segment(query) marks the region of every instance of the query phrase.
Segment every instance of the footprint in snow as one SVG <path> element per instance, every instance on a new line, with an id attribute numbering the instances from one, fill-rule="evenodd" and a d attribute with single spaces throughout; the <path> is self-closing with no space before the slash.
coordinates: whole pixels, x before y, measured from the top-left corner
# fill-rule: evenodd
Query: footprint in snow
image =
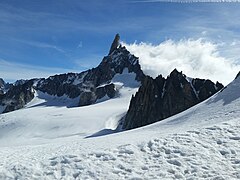
<path id="1" fill-rule="evenodd" d="M 233 137 L 229 137 L 229 139 L 234 140 L 240 140 L 240 136 L 237 136 Z"/>

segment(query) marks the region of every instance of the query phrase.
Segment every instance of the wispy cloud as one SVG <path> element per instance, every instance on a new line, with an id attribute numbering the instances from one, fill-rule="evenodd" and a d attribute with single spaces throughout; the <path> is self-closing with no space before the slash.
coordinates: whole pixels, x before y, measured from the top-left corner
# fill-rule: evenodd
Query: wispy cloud
<path id="1" fill-rule="evenodd" d="M 30 1 L 27 3 L 21 3 L 17 1 L 1 1 L 0 4 L 0 56 L 6 59 L 10 59 L 14 61 L 52 66 L 56 65 L 64 67 L 70 67 L 91 68 L 99 63 L 99 58 L 92 58 L 91 54 L 102 54 L 108 49 L 111 42 L 111 34 L 120 33 L 125 41 L 132 42 L 136 39 L 140 41 L 149 42 L 157 44 L 165 39 L 169 39 L 178 40 L 184 38 L 193 38 L 197 39 L 202 36 L 209 40 L 219 40 L 219 42 L 232 43 L 229 49 L 223 46 L 220 53 L 239 55 L 239 45 L 231 42 L 235 39 L 240 39 L 239 28 L 240 24 L 239 11 L 240 3 L 231 5 L 222 3 L 214 4 L 184 4 L 158 3 L 161 2 L 182 2 L 185 0 L 139 0 L 119 1 L 115 3 L 103 2 L 97 1 L 93 3 L 90 1 L 75 1 L 71 2 L 65 0 L 54 3 L 50 3 L 46 6 L 46 2 L 37 3 Z M 20 42 L 14 42 L 14 38 L 20 40 Z M 120 9 L 122 13 L 115 13 Z M 200 2 L 206 2 L 209 0 L 203 0 Z M 191 2 L 198 2 L 193 0 Z M 14 72 L 13 70 L 8 72 Z"/>
<path id="2" fill-rule="evenodd" d="M 201 78 L 210 79 L 214 81 L 219 81 L 225 84 L 225 85 L 232 81 L 236 75 L 239 71 L 240 65 L 233 61 L 224 57 L 219 54 L 218 45 L 211 42 L 204 41 L 203 39 L 191 40 L 193 39 L 186 39 L 178 41 L 168 40 L 160 44 L 156 45 L 149 44 L 145 43 L 133 44 L 129 44 L 123 43 L 130 51 L 132 53 L 139 57 L 139 60 L 144 72 L 149 75 L 155 77 L 160 74 L 167 76 L 175 68 L 184 73 L 190 77 L 197 77 Z"/>
<path id="3" fill-rule="evenodd" d="M 0 27 L 0 32 L 2 31 L 6 32 L 15 30 L 16 24 L 18 27 L 18 31 L 25 31 L 31 33 L 37 32 L 41 32 L 45 31 L 52 34 L 60 33 L 66 33 L 80 31 L 86 31 L 96 33 L 101 33 L 120 30 L 119 29 L 120 24 L 123 29 L 131 27 L 131 25 L 127 22 L 122 22 L 115 21 L 115 26 L 111 23 L 113 20 L 111 15 L 114 15 L 108 7 L 103 3 L 97 1 L 90 7 L 88 3 L 80 1 L 74 1 L 74 3 L 70 3 L 67 1 L 60 2 L 56 2 L 50 12 L 47 7 L 44 9 L 49 11 L 42 11 L 25 9 L 14 5 L 8 5 L 10 4 L 0 2 L 0 22 L 5 24 L 5 26 Z M 103 12 L 112 14 L 109 16 L 105 16 Z M 91 18 L 92 14 L 94 14 L 95 18 Z M 64 9 L 64 13 L 59 13 Z M 95 20 L 99 18 L 102 20 Z M 72 5 L 77 7 L 73 8 Z M 73 11 L 69 11 L 70 8 Z"/>
<path id="4" fill-rule="evenodd" d="M 8 62 L 8 61 L 1 59 L 0 60 L 0 77 L 6 80 L 6 81 L 10 81 L 12 82 L 19 79 L 24 79 L 41 78 L 45 78 L 51 75 L 63 73 L 72 72 L 73 70 L 68 69 L 54 68 L 50 68 L 35 66 L 28 65 L 24 64 Z"/>
<path id="5" fill-rule="evenodd" d="M 50 43 L 40 42 L 35 41 L 23 40 L 15 39 L 15 41 L 26 44 L 27 45 L 40 48 L 48 48 L 53 49 L 59 52 L 64 53 L 65 53 L 65 49 L 64 51 L 62 48 L 55 46 L 57 45 L 48 44 Z"/>

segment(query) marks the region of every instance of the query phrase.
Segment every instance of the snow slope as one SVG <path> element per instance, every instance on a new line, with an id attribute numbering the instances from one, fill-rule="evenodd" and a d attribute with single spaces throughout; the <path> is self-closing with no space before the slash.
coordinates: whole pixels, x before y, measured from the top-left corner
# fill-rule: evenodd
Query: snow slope
<path id="1" fill-rule="evenodd" d="M 0 119 L 0 147 L 0 179 L 240 179 L 240 173 L 240 105 L 240 77 L 231 83 L 222 91 L 205 101 L 177 115 L 160 122 L 144 127 L 125 132 L 115 133 L 110 135 L 88 138 L 84 137 L 101 130 L 106 129 L 106 124 L 112 128 L 110 121 L 116 121 L 122 113 L 126 112 L 130 95 L 135 90 L 127 87 L 122 88 L 120 97 L 99 103 L 88 107 L 74 108 L 31 106 L 25 109 L 1 115 Z M 54 128 L 57 124 L 59 128 Z"/>
<path id="2" fill-rule="evenodd" d="M 35 93 L 35 98 L 22 109 L 5 114 L 0 114 L 0 145 L 3 146 L 29 144 L 38 144 L 65 137 L 73 136 L 84 137 L 90 136 L 102 130 L 111 130 L 116 129 L 119 120 L 127 110 L 130 102 L 131 95 L 135 93 L 140 85 L 139 82 L 135 81 L 135 73 L 128 73 L 125 69 L 122 74 L 118 74 L 113 78 L 112 83 L 116 84 L 116 86 L 119 92 L 117 97 L 112 99 L 104 98 L 99 100 L 96 104 L 90 106 L 76 107 L 79 101 L 79 98 L 71 99 L 66 96 L 58 97 L 46 94 L 39 91 Z"/>

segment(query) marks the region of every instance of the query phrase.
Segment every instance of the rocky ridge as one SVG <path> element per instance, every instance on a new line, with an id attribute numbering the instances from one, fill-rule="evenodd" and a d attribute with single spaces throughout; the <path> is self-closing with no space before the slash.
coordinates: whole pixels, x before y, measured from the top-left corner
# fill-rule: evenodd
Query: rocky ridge
<path id="1" fill-rule="evenodd" d="M 197 79 L 199 78 L 193 79 L 187 78 L 182 72 L 178 72 L 175 68 L 167 78 L 162 77 L 161 75 L 154 79 L 148 76 L 144 80 L 138 91 L 135 96 L 133 96 L 131 100 L 129 109 L 124 119 L 122 128 L 126 130 L 144 126 L 164 119 L 181 112 L 187 109 L 208 98 L 223 88 L 223 85 L 217 82 L 215 85 L 211 80 Z"/>
<path id="2" fill-rule="evenodd" d="M 135 96 L 131 100 L 129 109 L 121 124 L 123 129 L 130 129 L 139 127 L 153 123 L 185 110 L 190 107 L 206 99 L 221 89 L 224 86 L 218 82 L 215 84 L 209 80 L 199 79 L 192 79 L 188 78 L 183 74 L 175 69 L 166 79 L 160 75 L 155 79 L 145 75 L 141 69 L 138 58 L 133 55 L 124 47 L 119 42 L 120 36 L 117 34 L 114 39 L 108 55 L 104 57 L 100 64 L 96 67 L 80 73 L 70 73 L 51 76 L 47 78 L 26 80 L 18 80 L 6 90 L 0 93 L 0 113 L 10 112 L 22 108 L 35 97 L 35 91 L 39 91 L 58 97 L 66 96 L 73 99 L 75 98 L 79 98 L 79 102 L 77 106 L 84 106 L 93 104 L 98 100 L 104 97 L 113 98 L 117 95 L 118 91 L 117 87 L 112 81 L 116 75 L 126 72 L 135 74 L 135 80 L 141 82 L 141 86 Z M 0 85 L 2 88 L 1 84 L 7 84 L 0 80 Z"/>
<path id="3" fill-rule="evenodd" d="M 25 80 L 17 81 L 6 93 L 2 93 L 0 97 L 0 104 L 3 108 L 2 112 L 4 113 L 19 109 L 25 106 L 29 102 L 33 99 L 35 91 L 40 91 L 47 94 L 59 97 L 66 95 L 70 98 L 75 98 L 79 97 L 79 102 L 78 106 L 82 106 L 89 105 L 94 103 L 105 96 L 109 98 L 114 98 L 118 90 L 115 86 L 111 81 L 116 74 L 122 74 L 125 69 L 130 73 L 132 72 L 136 74 L 136 81 L 142 81 L 145 77 L 145 76 L 138 62 L 138 58 L 131 54 L 126 48 L 121 46 L 119 42 L 120 36 L 117 34 L 112 44 L 108 55 L 104 57 L 100 64 L 95 68 L 79 73 L 70 73 L 51 76 L 48 78 Z"/>
<path id="4" fill-rule="evenodd" d="M 237 79 L 240 75 L 240 70 L 236 77 L 235 79 Z"/>

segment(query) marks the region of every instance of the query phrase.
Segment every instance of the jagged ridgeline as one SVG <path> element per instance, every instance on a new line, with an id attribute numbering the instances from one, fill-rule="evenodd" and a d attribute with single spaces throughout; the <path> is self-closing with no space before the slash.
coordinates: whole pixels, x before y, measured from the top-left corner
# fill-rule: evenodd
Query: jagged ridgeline
<path id="1" fill-rule="evenodd" d="M 208 98 L 224 87 L 218 82 L 215 84 L 209 80 L 199 79 L 192 79 L 188 78 L 183 74 L 175 69 L 167 78 L 162 77 L 161 75 L 154 79 L 145 75 L 141 69 L 138 58 L 133 55 L 124 47 L 119 43 L 120 37 L 118 33 L 114 39 L 109 51 L 108 55 L 104 57 L 100 64 L 96 67 L 80 73 L 70 73 L 51 76 L 48 78 L 25 80 L 20 80 L 11 85 L 7 84 L 2 80 L 0 78 L 0 113 L 4 113 L 16 110 L 22 108 L 34 98 L 36 91 L 38 91 L 59 97 L 66 96 L 72 99 L 78 98 L 79 100 L 77 106 L 84 106 L 93 104 L 99 99 L 105 97 L 112 98 L 116 96 L 118 89 L 112 81 L 115 75 L 123 73 L 126 69 L 130 73 L 136 73 L 135 80 L 141 82 L 141 86 L 135 96 L 132 97 L 128 111 L 126 115 L 122 120 L 122 124 L 120 125 L 124 129 L 132 129 L 156 122 L 171 116 L 187 109 Z"/>
<path id="2" fill-rule="evenodd" d="M 129 109 L 124 119 L 123 129 L 131 129 L 144 126 L 164 119 L 181 112 L 203 101 L 211 96 L 223 88 L 222 84 L 217 82 L 215 85 L 211 80 L 200 79 L 196 78 L 196 79 L 187 78 L 182 72 L 178 72 L 175 68 L 167 78 L 162 77 L 161 75 L 154 79 L 147 76 L 144 80 L 138 91 L 135 96 L 132 97 Z"/>
<path id="3" fill-rule="evenodd" d="M 112 44 L 108 55 L 104 57 L 100 64 L 95 68 L 79 73 L 70 73 L 51 76 L 48 78 L 26 80 L 18 81 L 6 90 L 0 90 L 0 113 L 3 112 L 4 113 L 16 110 L 22 108 L 26 104 L 32 100 L 36 91 L 41 91 L 41 92 L 60 97 L 66 95 L 70 98 L 75 98 L 79 97 L 79 101 L 78 106 L 82 106 L 89 105 L 95 103 L 99 99 L 105 96 L 112 98 L 116 95 L 117 91 L 116 87 L 111 81 L 116 74 L 121 74 L 123 71 L 125 69 L 136 74 L 136 81 L 142 81 L 145 76 L 142 71 L 138 62 L 138 58 L 131 54 L 126 48 L 121 46 L 119 42 L 120 38 L 119 34 L 117 34 L 114 39 Z"/>

